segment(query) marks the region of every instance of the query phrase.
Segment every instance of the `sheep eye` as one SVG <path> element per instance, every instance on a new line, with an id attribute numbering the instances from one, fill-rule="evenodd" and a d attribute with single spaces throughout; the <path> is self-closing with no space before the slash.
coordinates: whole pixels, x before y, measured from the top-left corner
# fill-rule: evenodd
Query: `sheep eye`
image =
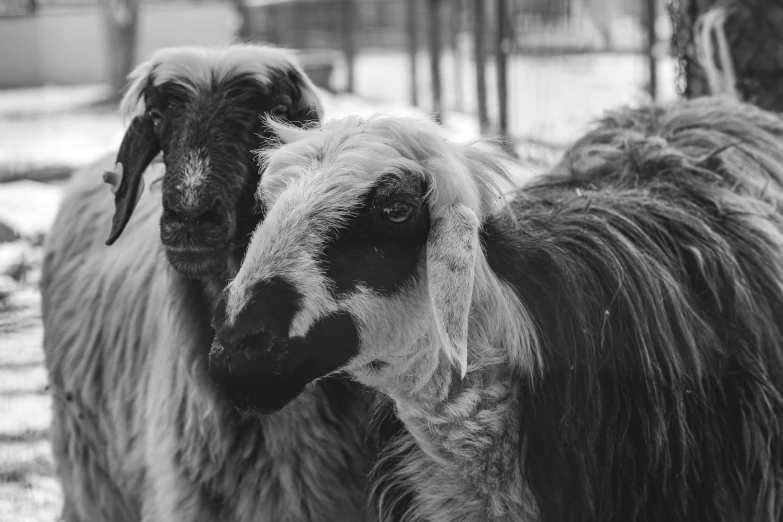
<path id="1" fill-rule="evenodd" d="M 282 104 L 274 106 L 270 112 L 273 116 L 278 117 L 283 117 L 287 116 L 288 111 L 288 107 L 283 104 Z"/>
<path id="2" fill-rule="evenodd" d="M 397 201 L 383 208 L 381 212 L 384 218 L 394 223 L 401 223 L 407 221 L 412 215 L 414 210 L 412 206 L 403 202 Z"/>
<path id="3" fill-rule="evenodd" d="M 163 116 L 160 110 L 156 109 L 151 109 L 147 112 L 152 119 L 155 126 L 159 125 L 163 117 Z"/>

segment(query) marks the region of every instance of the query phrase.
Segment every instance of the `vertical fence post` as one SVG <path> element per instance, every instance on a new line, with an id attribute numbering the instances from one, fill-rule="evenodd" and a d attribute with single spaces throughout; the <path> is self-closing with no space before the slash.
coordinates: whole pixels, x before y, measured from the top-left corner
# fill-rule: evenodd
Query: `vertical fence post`
<path id="1" fill-rule="evenodd" d="M 347 67 L 347 79 L 346 90 L 349 92 L 354 92 L 355 65 L 356 49 L 357 48 L 356 41 L 357 36 L 356 32 L 357 24 L 355 23 L 356 13 L 356 9 L 355 0 L 342 0 L 342 8 L 343 50 Z"/>
<path id="2" fill-rule="evenodd" d="M 485 39 L 484 6 L 484 0 L 474 0 L 473 6 L 474 22 L 474 47 L 476 70 L 478 112 L 480 131 L 483 134 L 487 129 L 489 122 L 487 107 L 487 92 L 485 66 L 485 53 L 484 49 Z"/>
<path id="3" fill-rule="evenodd" d="M 418 106 L 417 75 L 417 61 L 418 39 L 416 19 L 417 15 L 416 10 L 417 0 L 407 0 L 407 20 L 408 44 L 410 75 L 410 99 L 413 106 Z"/>
<path id="4" fill-rule="evenodd" d="M 451 3 L 450 16 L 451 26 L 450 37 L 451 50 L 454 78 L 454 90 L 455 94 L 454 109 L 458 111 L 464 110 L 463 68 L 462 55 L 460 49 L 460 38 L 463 26 L 464 9 L 463 0 L 453 0 Z"/>
<path id="5" fill-rule="evenodd" d="M 657 7 L 657 0 L 645 0 L 646 5 L 647 27 L 647 40 L 646 38 L 649 78 L 649 90 L 651 98 L 654 102 L 657 98 L 657 88 L 658 84 L 657 63 L 656 49 L 657 43 L 656 29 Z"/>
<path id="6" fill-rule="evenodd" d="M 442 123 L 442 95 L 441 72 L 441 55 L 442 47 L 440 15 L 441 0 L 429 0 L 430 12 L 430 25 L 429 29 L 430 37 L 430 58 L 432 85 L 433 116 L 438 123 Z"/>
<path id="7" fill-rule="evenodd" d="M 508 39 L 507 20 L 509 14 L 507 6 L 507 0 L 496 0 L 496 8 L 497 22 L 496 33 L 497 37 L 495 50 L 496 58 L 497 82 L 498 108 L 499 112 L 498 117 L 499 126 L 498 131 L 499 135 L 508 139 L 508 86 L 507 71 L 508 63 L 507 58 L 511 43 Z"/>

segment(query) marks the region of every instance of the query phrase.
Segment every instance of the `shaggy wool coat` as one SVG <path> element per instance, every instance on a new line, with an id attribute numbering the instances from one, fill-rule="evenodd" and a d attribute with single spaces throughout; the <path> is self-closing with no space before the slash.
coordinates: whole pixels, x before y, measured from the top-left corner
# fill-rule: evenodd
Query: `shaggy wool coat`
<path id="1" fill-rule="evenodd" d="M 258 347 L 306 358 L 338 337 L 345 346 L 323 373 L 338 367 L 388 396 L 400 420 L 379 412 L 375 431 L 385 449 L 370 481 L 381 520 L 417 522 L 739 522 L 780 522 L 783 512 L 783 119 L 750 105 L 719 99 L 701 99 L 669 105 L 619 109 L 608 114 L 567 151 L 561 163 L 508 195 L 501 188 L 510 178 L 507 158 L 495 151 L 449 142 L 440 128 L 429 122 L 396 117 L 347 118 L 304 131 L 282 123 L 274 128 L 283 145 L 264 154 L 267 166 L 259 191 L 267 212 L 216 315 L 216 345 L 221 350 L 237 350 L 236 334 L 276 317 L 251 303 L 262 294 L 267 311 L 297 302 L 289 322 L 299 344 L 256 340 Z M 264 289 L 282 287 L 281 280 L 292 289 L 278 298 Z M 383 264 L 393 251 L 397 256 L 393 268 Z"/>
<path id="2" fill-rule="evenodd" d="M 209 310 L 196 284 L 182 278 L 167 264 L 159 238 L 160 193 L 153 188 L 145 192 L 123 236 L 111 249 L 104 244 L 114 209 L 113 199 L 100 174 L 113 166 L 114 157 L 107 158 L 77 174 L 64 194 L 61 208 L 46 243 L 41 289 L 43 297 L 44 348 L 53 398 L 52 447 L 65 496 L 64 519 L 68 522 L 204 521 L 269 522 L 300 521 L 365 521 L 365 445 L 359 426 L 366 408 L 360 387 L 346 380 L 332 379 L 313 385 L 283 412 L 263 419 L 242 417 L 217 394 L 205 371 L 212 335 Z"/>

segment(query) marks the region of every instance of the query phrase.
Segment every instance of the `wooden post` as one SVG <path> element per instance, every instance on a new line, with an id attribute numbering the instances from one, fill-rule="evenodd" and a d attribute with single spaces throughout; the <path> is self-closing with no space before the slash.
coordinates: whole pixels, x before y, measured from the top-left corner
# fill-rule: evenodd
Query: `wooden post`
<path id="1" fill-rule="evenodd" d="M 499 120 L 498 134 L 506 138 L 508 137 L 508 88 L 507 69 L 508 65 L 507 56 L 510 48 L 511 42 L 509 41 L 507 28 L 508 18 L 507 0 L 496 0 L 497 25 L 496 32 L 497 36 L 496 47 L 496 59 Z"/>
<path id="2" fill-rule="evenodd" d="M 478 112 L 480 131 L 482 133 L 486 132 L 489 122 L 487 107 L 487 95 L 484 46 L 485 36 L 484 9 L 484 0 L 474 0 L 474 38 L 478 107 Z"/>
<path id="3" fill-rule="evenodd" d="M 240 24 L 236 34 L 237 39 L 241 42 L 249 42 L 253 40 L 255 36 L 251 22 L 251 15 L 249 7 L 246 0 L 231 0 L 240 19 Z"/>
<path id="4" fill-rule="evenodd" d="M 407 0 L 407 18 L 408 44 L 410 75 L 410 98 L 413 106 L 418 106 L 417 83 L 417 62 L 418 40 L 416 18 L 416 10 L 417 0 Z"/>
<path id="5" fill-rule="evenodd" d="M 135 65 L 137 37 L 138 37 L 139 0 L 101 0 L 100 5 L 108 39 L 108 56 L 109 82 L 113 90 L 112 99 L 119 100 L 126 83 L 128 75 Z"/>
<path id="6" fill-rule="evenodd" d="M 441 0 L 430 0 L 430 26 L 429 30 L 430 36 L 430 63 L 431 67 L 433 108 L 433 117 L 438 123 L 442 123 L 442 96 L 441 73 L 441 53 L 442 49 L 440 15 Z"/>
<path id="7" fill-rule="evenodd" d="M 657 42 L 656 29 L 657 7 L 657 0 L 646 0 L 647 32 L 647 53 L 649 72 L 649 90 L 651 98 L 654 102 L 657 98 L 657 88 L 658 84 L 657 63 L 656 48 Z"/>
<path id="8" fill-rule="evenodd" d="M 455 94 L 454 109 L 458 111 L 464 111 L 463 61 L 460 46 L 460 38 L 463 27 L 464 13 L 465 13 L 463 0 L 454 0 L 451 4 L 452 8 L 450 13 L 451 25 L 450 39 L 454 77 L 454 90 Z"/>
<path id="9" fill-rule="evenodd" d="M 347 67 L 347 77 L 346 88 L 347 92 L 354 92 L 355 65 L 356 49 L 357 48 L 356 41 L 357 36 L 356 31 L 356 7 L 355 0 L 342 0 L 342 8 L 343 50 Z"/>

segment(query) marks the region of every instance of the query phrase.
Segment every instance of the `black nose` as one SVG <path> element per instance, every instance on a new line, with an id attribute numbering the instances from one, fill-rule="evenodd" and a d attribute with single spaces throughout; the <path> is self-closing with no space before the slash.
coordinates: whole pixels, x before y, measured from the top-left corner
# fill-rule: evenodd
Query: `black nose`
<path id="1" fill-rule="evenodd" d="M 227 383 L 247 386 L 271 384 L 272 376 L 283 373 L 300 362 L 291 345 L 288 335 L 294 315 L 301 309 L 303 298 L 293 285 L 281 278 L 274 278 L 254 286 L 247 304 L 232 322 L 227 319 L 225 297 L 220 300 L 215 310 L 213 324 L 217 337 L 210 353 L 210 371 L 217 380 Z"/>
<path id="2" fill-rule="evenodd" d="M 239 338 L 229 344 L 216 337 L 211 348 L 209 358 L 209 371 L 216 380 L 224 385 L 235 386 L 257 386 L 262 384 L 281 370 L 280 366 L 282 362 L 272 351 L 275 344 L 282 341 L 263 331 Z"/>
<path id="3" fill-rule="evenodd" d="M 294 315 L 302 308 L 303 297 L 291 283 L 280 277 L 275 277 L 269 280 L 256 284 L 249 293 L 246 304 L 241 310 L 235 319 L 229 323 L 226 316 L 226 301 L 224 297 L 219 301 L 214 314 L 214 326 L 219 338 L 231 344 L 236 339 L 256 333 L 262 330 L 269 332 L 278 337 L 287 338 Z"/>
<path id="4" fill-rule="evenodd" d="M 200 201 L 192 205 L 164 200 L 163 206 L 164 210 L 164 219 L 176 224 L 191 231 L 201 228 L 206 228 L 221 224 L 224 220 L 224 208 L 219 199 L 212 199 L 205 201 Z"/>

